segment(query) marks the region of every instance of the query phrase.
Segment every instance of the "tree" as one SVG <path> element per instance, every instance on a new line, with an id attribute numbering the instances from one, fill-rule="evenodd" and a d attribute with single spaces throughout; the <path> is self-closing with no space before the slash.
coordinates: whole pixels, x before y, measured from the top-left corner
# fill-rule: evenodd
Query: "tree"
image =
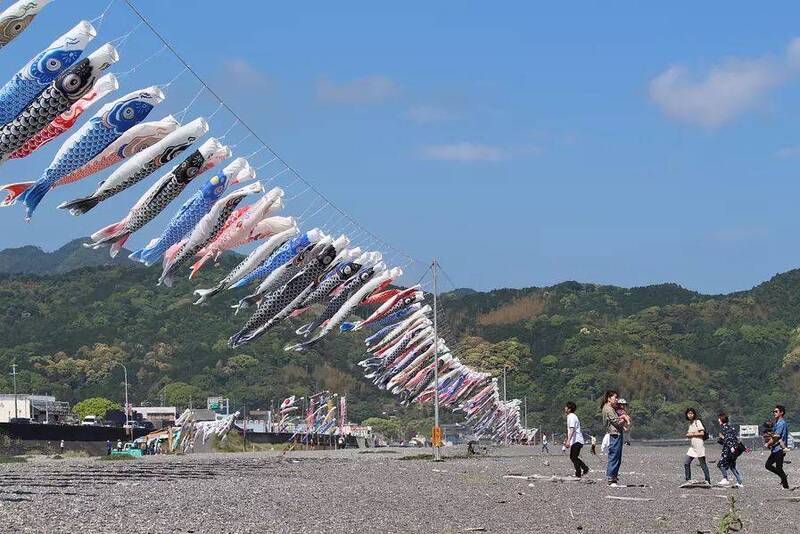
<path id="1" fill-rule="evenodd" d="M 527 358 L 532 354 L 529 346 L 520 342 L 517 338 L 511 338 L 495 343 L 491 343 L 479 337 L 472 336 L 465 338 L 459 346 L 463 355 L 462 361 L 466 364 L 496 376 L 501 374 L 504 367 L 511 371 L 519 365 L 521 358 Z"/>
<path id="2" fill-rule="evenodd" d="M 399 424 L 392 420 L 374 417 L 363 420 L 361 425 L 370 426 L 375 433 L 382 434 L 386 439 L 390 440 L 397 439 L 401 433 L 401 429 Z"/>
<path id="3" fill-rule="evenodd" d="M 165 385 L 163 391 L 165 403 L 170 406 L 188 407 L 191 403 L 195 406 L 202 406 L 203 403 L 204 393 L 199 387 L 182 382 L 175 382 Z"/>
<path id="4" fill-rule="evenodd" d="M 111 410 L 125 410 L 121 405 L 103 397 L 92 397 L 84 400 L 76 404 L 73 408 L 73 412 L 83 418 L 89 415 L 93 415 L 99 418 L 105 418 L 107 412 Z"/>

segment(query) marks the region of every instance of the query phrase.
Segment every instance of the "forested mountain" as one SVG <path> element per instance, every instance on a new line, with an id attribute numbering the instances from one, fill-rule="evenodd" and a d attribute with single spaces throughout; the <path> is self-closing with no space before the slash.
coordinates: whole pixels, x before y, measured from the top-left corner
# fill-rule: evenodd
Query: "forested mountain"
<path id="1" fill-rule="evenodd" d="M 442 296 L 443 327 L 456 354 L 471 364 L 497 373 L 508 366 L 508 396 L 527 397 L 529 425 L 561 431 L 563 402 L 576 400 L 585 429 L 599 430 L 599 398 L 607 387 L 617 388 L 629 401 L 638 437 L 683 435 L 683 408 L 695 404 L 709 423 L 718 409 L 725 409 L 736 422 L 762 422 L 777 401 L 788 405 L 790 418 L 800 416 L 797 404 L 800 383 L 800 271 L 790 271 L 747 291 L 724 296 L 705 296 L 670 283 L 633 289 L 569 282 L 546 288 L 504 289 L 486 293 L 462 289 Z M 299 321 L 283 324 L 257 342 L 235 351 L 228 349 L 226 339 L 245 322 L 247 315 L 234 316 L 229 306 L 245 293 L 224 293 L 203 306 L 192 306 L 192 289 L 211 286 L 239 260 L 231 255 L 200 271 L 199 280 L 183 280 L 171 289 L 156 286 L 158 268 L 143 269 L 124 259 L 107 266 L 94 252 L 72 244 L 59 262 L 24 270 L 24 265 L 41 261 L 32 246 L 0 252 L 2 269 L 30 272 L 0 275 L 0 369 L 9 370 L 13 360 L 19 365 L 18 390 L 50 393 L 71 402 L 96 395 L 122 401 L 122 370 L 111 362 L 122 362 L 128 367 L 132 403 L 203 403 L 207 395 L 228 395 L 233 406 L 266 407 L 288 395 L 326 389 L 348 395 L 352 421 L 372 416 L 396 417 L 410 430 L 425 429 L 428 411 L 398 407 L 394 398 L 363 379 L 356 364 L 362 357 L 360 334 L 332 335 L 307 354 L 283 351 Z M 10 375 L 1 372 L 0 391 L 11 391 Z"/>
<path id="2" fill-rule="evenodd" d="M 800 328 L 800 269 L 778 275 L 751 290 L 724 296 L 707 296 L 670 284 L 627 289 L 618 287 L 566 282 L 549 288 L 507 289 L 455 298 L 445 294 L 443 301 L 452 330 L 465 335 L 461 343 L 467 360 L 476 361 L 480 352 L 469 348 L 484 341 L 493 344 L 516 338 L 523 349 L 508 376 L 509 395 L 527 397 L 529 425 L 560 430 L 562 405 L 569 400 L 577 402 L 584 427 L 599 432 L 599 400 L 606 388 L 618 389 L 628 401 L 636 424 L 634 433 L 642 437 L 684 434 L 683 412 L 688 405 L 696 406 L 709 424 L 715 422 L 719 409 L 728 412 L 736 423 L 759 423 L 769 418 L 775 403 L 787 404 L 790 418 L 800 416 Z"/>
<path id="3" fill-rule="evenodd" d="M 17 248 L 11 248 L 0 251 L 0 273 L 14 274 L 15 273 L 46 274 L 63 273 L 83 267 L 113 265 L 134 265 L 126 259 L 127 254 L 121 254 L 112 259 L 106 250 L 95 250 L 87 249 L 81 245 L 88 240 L 83 238 L 71 241 L 53 252 L 45 252 L 41 248 L 29 245 Z"/>

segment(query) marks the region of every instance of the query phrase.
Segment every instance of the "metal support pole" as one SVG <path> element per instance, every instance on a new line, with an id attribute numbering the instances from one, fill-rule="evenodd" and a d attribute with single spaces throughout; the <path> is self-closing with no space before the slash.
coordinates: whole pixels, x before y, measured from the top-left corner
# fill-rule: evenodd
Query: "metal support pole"
<path id="1" fill-rule="evenodd" d="M 504 413 L 504 444 L 508 446 L 508 410 L 506 390 L 506 371 L 507 369 L 505 365 L 503 368 L 503 401 L 505 410 Z"/>
<path id="2" fill-rule="evenodd" d="M 434 425 L 434 444 L 434 461 L 441 461 L 441 430 L 439 422 L 439 395 L 438 385 L 439 374 L 438 372 L 439 358 L 438 344 L 439 346 L 438 325 L 437 288 L 437 271 L 438 265 L 436 260 L 434 259 L 431 265 L 432 277 L 433 306 L 434 328 Z"/>
<path id="3" fill-rule="evenodd" d="M 17 398 L 16 375 L 16 364 L 12 364 L 12 371 L 11 376 L 12 374 L 13 387 L 14 401 L 15 419 L 19 418 L 18 417 L 18 407 Z"/>
<path id="4" fill-rule="evenodd" d="M 247 430 L 247 404 L 245 403 L 243 407 L 244 417 L 243 416 L 244 421 L 243 428 L 243 451 L 246 452 L 247 450 L 247 438 L 246 434 Z"/>
<path id="5" fill-rule="evenodd" d="M 525 396 L 524 399 L 524 426 L 527 432 L 528 427 L 527 414 L 527 396 Z"/>
<path id="6" fill-rule="evenodd" d="M 127 370 L 124 364 L 120 364 L 123 368 L 124 373 L 125 399 L 125 404 L 126 426 L 126 433 L 132 438 L 132 434 L 130 424 L 130 412 L 129 407 L 130 407 L 128 395 L 128 385 Z"/>

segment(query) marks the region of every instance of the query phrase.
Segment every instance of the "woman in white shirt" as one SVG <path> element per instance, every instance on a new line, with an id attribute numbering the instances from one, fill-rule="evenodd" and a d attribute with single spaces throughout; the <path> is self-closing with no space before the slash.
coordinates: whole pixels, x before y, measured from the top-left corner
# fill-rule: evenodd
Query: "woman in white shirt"
<path id="1" fill-rule="evenodd" d="M 696 410 L 693 408 L 688 408 L 685 412 L 685 417 L 689 421 L 689 425 L 686 437 L 689 438 L 690 446 L 686 454 L 684 462 L 685 474 L 685 479 L 687 482 L 691 481 L 691 464 L 694 459 L 697 459 L 704 474 L 706 483 L 711 484 L 709 470 L 706 461 L 704 444 L 705 430 L 702 422 L 698 419 Z"/>
<path id="2" fill-rule="evenodd" d="M 571 401 L 566 403 L 564 409 L 567 419 L 567 432 L 564 446 L 570 451 L 570 458 L 575 468 L 575 475 L 578 479 L 590 471 L 589 469 L 579 456 L 584 442 L 579 420 L 575 413 L 576 409 L 576 404 Z"/>

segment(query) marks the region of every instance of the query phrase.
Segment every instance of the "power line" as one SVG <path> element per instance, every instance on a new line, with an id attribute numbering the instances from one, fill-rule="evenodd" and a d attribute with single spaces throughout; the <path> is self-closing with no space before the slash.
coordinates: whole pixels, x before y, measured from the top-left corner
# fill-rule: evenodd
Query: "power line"
<path id="1" fill-rule="evenodd" d="M 262 145 L 293 174 L 305 184 L 335 210 L 385 247 L 413 261 L 426 263 L 390 245 L 383 239 L 373 232 L 360 225 L 354 218 L 337 206 L 325 195 L 309 182 L 293 167 L 285 160 L 246 123 L 220 96 L 215 90 L 211 88 L 197 72 L 136 7 L 130 0 L 123 0 L 129 9 L 133 12 L 184 66 L 204 87 L 218 102 L 224 108 Z"/>
<path id="2" fill-rule="evenodd" d="M 439 269 L 448 281 L 452 288 L 452 290 L 456 290 L 457 286 L 453 283 L 452 279 L 448 273 L 439 265 Z"/>

